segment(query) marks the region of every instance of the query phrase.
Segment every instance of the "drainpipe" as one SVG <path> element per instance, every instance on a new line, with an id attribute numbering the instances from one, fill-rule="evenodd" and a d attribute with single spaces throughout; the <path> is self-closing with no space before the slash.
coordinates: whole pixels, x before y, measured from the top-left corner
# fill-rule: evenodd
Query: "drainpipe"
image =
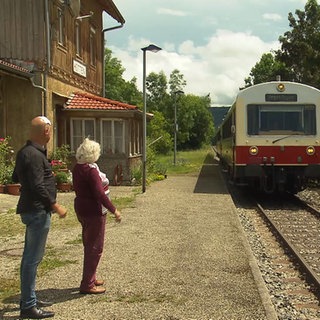
<path id="1" fill-rule="evenodd" d="M 50 38 L 50 34 L 49 5 L 48 0 L 45 0 L 45 15 L 46 35 L 46 45 L 47 61 L 46 68 L 44 72 L 44 74 L 43 85 L 45 89 L 44 92 L 44 105 L 43 112 L 45 117 L 47 114 L 47 78 L 51 65 L 51 53 Z"/>
<path id="2" fill-rule="evenodd" d="M 104 51 L 105 47 L 104 48 L 105 41 L 104 37 L 105 33 L 106 32 L 121 28 L 124 26 L 124 23 L 123 23 L 120 25 L 108 28 L 102 30 L 102 86 L 103 90 L 102 95 L 104 98 L 106 93 L 105 90 L 105 55 Z"/>
<path id="3" fill-rule="evenodd" d="M 40 85 L 38 85 L 34 83 L 34 79 L 32 78 L 30 78 L 30 79 L 32 86 L 41 90 L 45 93 L 47 91 L 45 87 Z"/>

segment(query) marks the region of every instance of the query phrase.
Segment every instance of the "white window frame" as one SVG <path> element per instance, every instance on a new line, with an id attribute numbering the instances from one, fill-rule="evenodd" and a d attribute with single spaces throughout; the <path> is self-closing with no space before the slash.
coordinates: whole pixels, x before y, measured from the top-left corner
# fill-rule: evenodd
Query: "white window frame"
<path id="1" fill-rule="evenodd" d="M 96 130 L 96 122 L 94 118 L 84 117 L 86 118 L 79 117 L 75 117 L 70 119 L 70 133 L 71 149 L 72 151 L 76 151 L 76 149 L 80 146 L 78 145 L 74 146 L 74 134 L 73 121 L 82 121 L 81 137 L 81 141 L 82 141 L 89 136 L 86 135 L 85 130 L 85 121 L 92 121 L 93 123 L 93 128 L 94 134 L 93 138 L 91 135 L 89 138 L 93 140 L 95 140 Z"/>
<path id="2" fill-rule="evenodd" d="M 130 149 L 129 150 L 129 155 L 131 156 L 135 156 L 141 154 L 141 142 L 140 137 L 141 139 L 140 128 L 140 122 L 133 120 L 131 124 L 131 136 L 130 134 L 131 139 L 129 142 Z"/>
<path id="3" fill-rule="evenodd" d="M 126 126 L 126 122 L 124 119 L 118 118 L 111 118 L 113 119 L 107 118 L 102 118 L 100 121 L 100 127 L 101 131 L 100 132 L 101 150 L 102 154 L 110 154 L 104 152 L 105 144 L 103 130 L 103 122 L 107 122 L 105 121 L 111 122 L 111 146 L 112 154 L 121 154 L 125 153 L 125 138 Z M 121 152 L 115 153 L 115 145 L 116 147 L 115 140 L 115 125 L 114 127 L 115 122 L 121 122 L 122 124 L 122 150 L 119 151 Z"/>

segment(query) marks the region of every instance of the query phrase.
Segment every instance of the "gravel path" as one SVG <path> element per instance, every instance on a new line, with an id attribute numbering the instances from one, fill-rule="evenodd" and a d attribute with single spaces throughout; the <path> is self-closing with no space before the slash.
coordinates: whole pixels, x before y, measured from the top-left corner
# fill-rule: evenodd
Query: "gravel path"
<path id="1" fill-rule="evenodd" d="M 48 251 L 56 250 L 61 258 L 73 262 L 39 276 L 37 287 L 39 298 L 56 302 L 50 309 L 56 312 L 54 320 L 101 320 L 109 319 L 132 320 L 137 319 L 196 320 L 223 319 L 245 320 L 274 319 L 265 309 L 268 302 L 261 301 L 261 289 L 254 278 L 251 267 L 253 263 L 231 199 L 222 181 L 217 167 L 208 165 L 199 176 L 169 176 L 166 180 L 154 183 L 147 187 L 146 193 L 137 195 L 133 205 L 122 211 L 123 220 L 120 225 L 108 219 L 106 235 L 105 251 L 98 269 L 100 278 L 106 281 L 107 293 L 102 295 L 79 295 L 78 290 L 82 269 L 82 245 L 79 241 L 81 231 L 79 225 L 61 227 L 63 222 L 54 217 L 48 241 Z M 19 264 L 23 238 L 19 236 L 0 243 L 0 250 L 10 247 L 12 251 L 5 263 Z M 0 314 L 5 319 L 15 319 L 19 312 L 17 304 L 20 296 L 14 296 L 7 300 L 4 309 Z M 130 195 L 134 190 L 129 187 L 115 187 L 111 190 L 112 196 Z M 70 203 L 72 194 L 61 195 L 61 202 Z M 11 272 L 9 268 L 0 267 L 0 273 Z"/>

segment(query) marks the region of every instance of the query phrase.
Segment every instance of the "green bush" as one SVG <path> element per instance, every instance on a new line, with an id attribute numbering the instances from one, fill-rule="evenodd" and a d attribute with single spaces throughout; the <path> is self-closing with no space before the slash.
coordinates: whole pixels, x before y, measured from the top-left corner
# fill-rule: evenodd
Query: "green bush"
<path id="1" fill-rule="evenodd" d="M 71 183 L 71 176 L 70 172 L 61 171 L 57 171 L 55 174 L 56 183 Z"/>

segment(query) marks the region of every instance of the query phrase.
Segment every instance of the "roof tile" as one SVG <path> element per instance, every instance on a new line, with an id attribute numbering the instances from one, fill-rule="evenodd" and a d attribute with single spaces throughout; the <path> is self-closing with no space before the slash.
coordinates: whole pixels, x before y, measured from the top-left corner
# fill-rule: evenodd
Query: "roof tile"
<path id="1" fill-rule="evenodd" d="M 73 109 L 74 110 L 92 110 L 96 109 L 101 110 L 138 110 L 137 106 L 132 105 L 102 97 L 86 93 L 78 92 L 74 92 L 70 97 L 66 103 L 63 109 L 69 110 Z"/>
<path id="2" fill-rule="evenodd" d="M 16 70 L 23 73 L 30 74 L 30 71 L 27 69 L 17 65 L 4 60 L 0 59 L 0 65 L 2 65 L 11 69 Z"/>

